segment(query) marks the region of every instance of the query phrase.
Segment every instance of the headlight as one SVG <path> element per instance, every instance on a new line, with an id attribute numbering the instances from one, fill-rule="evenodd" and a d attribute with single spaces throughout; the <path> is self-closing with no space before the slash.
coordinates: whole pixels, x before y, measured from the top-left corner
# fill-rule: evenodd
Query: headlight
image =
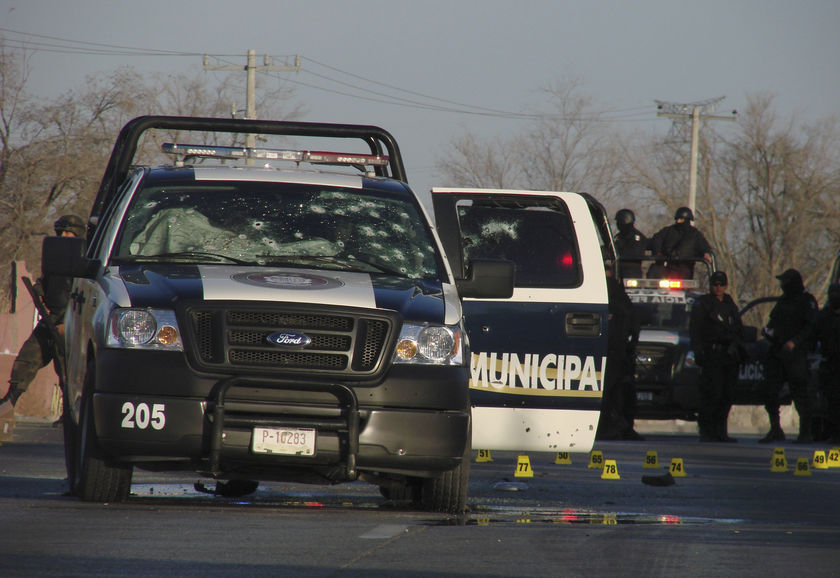
<path id="1" fill-rule="evenodd" d="M 141 309 L 116 309 L 110 314 L 106 343 L 107 347 L 122 348 L 149 349 L 183 351 L 183 346 L 174 312 L 169 310 Z"/>
<path id="2" fill-rule="evenodd" d="M 688 350 L 685 357 L 685 362 L 684 362 L 686 367 L 694 367 L 696 364 L 694 353 L 692 350 Z"/>
<path id="3" fill-rule="evenodd" d="M 463 335 L 460 328 L 452 326 L 434 325 L 404 324 L 402 328 L 393 359 L 394 363 L 404 363 L 446 365 L 462 365 L 464 361 L 464 350 Z"/>

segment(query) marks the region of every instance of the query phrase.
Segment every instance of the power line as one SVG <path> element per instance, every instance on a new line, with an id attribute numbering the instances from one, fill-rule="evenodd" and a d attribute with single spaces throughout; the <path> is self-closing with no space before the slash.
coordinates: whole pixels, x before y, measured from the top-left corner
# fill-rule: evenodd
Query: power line
<path id="1" fill-rule="evenodd" d="M 734 121 L 736 112 L 732 110 L 732 116 L 727 117 L 710 114 L 725 97 L 719 97 L 692 103 L 672 103 L 656 100 L 658 110 L 657 115 L 674 119 L 674 126 L 677 122 L 684 123 L 690 120 L 692 129 L 689 175 L 689 191 L 688 206 L 693 213 L 695 211 L 696 197 L 697 163 L 699 144 L 699 129 L 701 120 L 715 120 Z"/>
<path id="2" fill-rule="evenodd" d="M 320 62 L 314 59 L 300 57 L 306 61 L 335 73 L 416 98 L 408 98 L 391 93 L 377 90 L 301 67 L 300 72 L 322 81 L 340 86 L 340 89 L 278 75 L 272 76 L 286 82 L 316 90 L 359 100 L 382 104 L 436 112 L 514 120 L 567 119 L 564 115 L 548 113 L 529 113 L 505 110 L 453 100 L 407 89 L 373 79 Z M 0 33 L 45 40 L 49 42 L 26 40 L 6 40 L 6 43 L 21 49 L 32 49 L 45 52 L 65 54 L 134 57 L 188 57 L 203 56 L 204 53 L 164 50 L 76 40 L 54 36 L 18 31 L 0 26 Z M 586 121 L 606 123 L 621 122 L 650 122 L 649 112 L 639 115 L 647 107 L 635 107 L 598 112 L 584 116 L 575 117 Z M 242 55 L 211 54 L 207 55 L 224 62 L 226 57 L 238 57 Z M 256 70 L 261 74 L 269 74 L 268 70 Z"/>

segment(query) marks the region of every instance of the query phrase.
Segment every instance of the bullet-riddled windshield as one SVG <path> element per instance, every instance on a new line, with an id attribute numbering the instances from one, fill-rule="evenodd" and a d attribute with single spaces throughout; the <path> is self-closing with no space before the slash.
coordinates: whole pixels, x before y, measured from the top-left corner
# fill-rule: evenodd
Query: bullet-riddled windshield
<path id="1" fill-rule="evenodd" d="M 441 279 L 440 261 L 424 219 L 415 206 L 405 198 L 384 193 L 310 185 L 260 182 L 176 183 L 147 187 L 137 192 L 129 207 L 112 256 L 116 262 L 159 262 L 170 261 L 203 263 L 277 265 L 384 273 L 419 279 Z"/>

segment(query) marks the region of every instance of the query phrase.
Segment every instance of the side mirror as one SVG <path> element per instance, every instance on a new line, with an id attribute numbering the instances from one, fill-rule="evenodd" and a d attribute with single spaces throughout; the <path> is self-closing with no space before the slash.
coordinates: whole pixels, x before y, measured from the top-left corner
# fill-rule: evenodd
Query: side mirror
<path id="1" fill-rule="evenodd" d="M 742 340 L 746 343 L 754 343 L 758 341 L 758 328 L 754 326 L 743 326 L 742 336 Z"/>
<path id="2" fill-rule="evenodd" d="M 90 260 L 85 257 L 87 243 L 84 238 L 74 237 L 55 237 L 51 236 L 44 238 L 42 245 L 42 271 L 43 275 L 90 278 L 94 276 L 100 264 L 98 260 Z"/>
<path id="3" fill-rule="evenodd" d="M 472 259 L 468 265 L 467 270 L 467 278 L 455 280 L 460 297 L 481 298 L 508 298 L 512 296 L 514 287 L 514 263 L 510 261 L 497 259 Z"/>

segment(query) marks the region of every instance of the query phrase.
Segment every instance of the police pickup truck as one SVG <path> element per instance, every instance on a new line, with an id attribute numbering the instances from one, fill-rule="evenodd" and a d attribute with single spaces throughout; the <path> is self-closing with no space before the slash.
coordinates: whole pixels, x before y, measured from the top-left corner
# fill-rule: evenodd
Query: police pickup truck
<path id="1" fill-rule="evenodd" d="M 384 495 L 412 499 L 425 509 L 456 513 L 465 510 L 471 450 L 470 357 L 459 298 L 501 299 L 512 295 L 513 264 L 475 258 L 459 264 L 462 277 L 454 279 L 430 219 L 407 184 L 398 145 L 388 132 L 373 126 L 172 117 L 139 117 L 125 126 L 118 138 L 90 215 L 88 239 L 50 238 L 44 243 L 43 268 L 47 273 L 75 277 L 65 325 L 66 353 L 64 432 L 70 492 L 86 501 L 121 501 L 129 496 L 133 467 L 194 471 L 224 483 L 280 480 L 330 484 L 361 479 L 379 485 Z M 162 150 L 176 159 L 162 166 L 133 165 L 137 151 L 172 134 L 233 145 L 162 143 Z M 338 152 L 287 147 L 290 138 L 332 144 Z M 236 146 L 248 134 L 259 134 L 267 148 Z M 593 367 L 585 367 L 588 390 L 598 394 L 600 384 Z M 550 365 L 532 360 L 535 389 Z M 571 280 L 578 284 L 580 261 L 576 254 Z M 562 390 L 579 381 L 553 378 Z"/>
<path id="2" fill-rule="evenodd" d="M 675 419 L 696 420 L 700 404 L 699 377 L 701 368 L 696 365 L 690 345 L 689 324 L 692 305 L 699 296 L 708 292 L 708 280 L 713 268 L 699 259 L 695 264 L 693 277 L 689 279 L 672 277 L 654 261 L 645 260 L 641 263 L 647 274 L 643 279 L 627 278 L 623 280 L 626 292 L 633 303 L 641 330 L 636 350 L 635 365 L 636 417 L 644 419 Z M 735 391 L 730 392 L 733 404 L 760 405 L 766 401 L 764 382 L 764 361 L 769 349 L 769 342 L 757 339 L 758 329 L 747 325 L 743 336 L 748 359 L 740 366 Z"/>

